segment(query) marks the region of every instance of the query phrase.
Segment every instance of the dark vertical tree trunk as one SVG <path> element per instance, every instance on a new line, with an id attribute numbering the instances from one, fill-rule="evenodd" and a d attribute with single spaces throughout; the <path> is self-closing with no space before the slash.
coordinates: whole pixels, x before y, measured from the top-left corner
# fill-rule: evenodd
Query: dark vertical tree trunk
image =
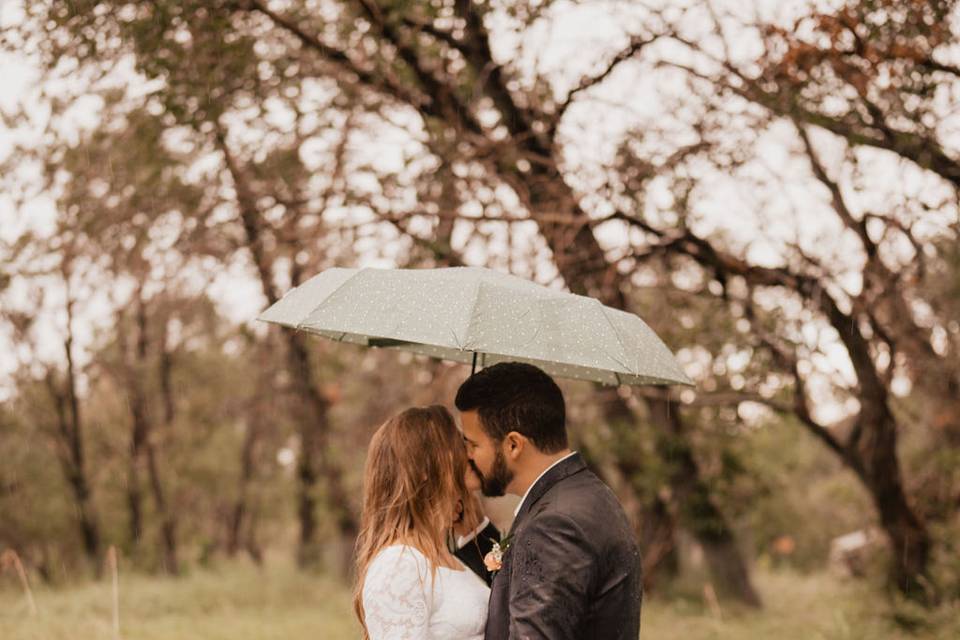
<path id="1" fill-rule="evenodd" d="M 62 387 L 54 371 L 48 370 L 44 380 L 54 405 L 57 419 L 56 430 L 58 455 L 65 478 L 73 496 L 83 549 L 97 576 L 102 575 L 102 544 L 99 523 L 86 467 L 86 459 L 83 438 L 83 423 L 78 395 L 75 365 L 72 351 L 73 345 L 73 303 L 70 293 L 69 272 L 64 268 L 64 280 L 67 291 L 67 332 L 64 342 L 66 361 L 66 378 Z"/>
<path id="2" fill-rule="evenodd" d="M 313 566 L 321 561 L 321 547 L 316 538 L 316 498 L 313 491 L 318 479 L 322 475 L 328 495 L 327 512 L 344 543 L 355 539 L 358 532 L 356 520 L 349 507 L 350 503 L 337 468 L 329 457 L 328 436 L 330 428 L 328 416 L 329 402 L 321 393 L 302 336 L 286 331 L 288 339 L 289 366 L 300 398 L 307 402 L 300 409 L 302 413 L 300 423 L 301 456 L 298 466 L 298 476 L 301 482 L 301 491 L 298 497 L 298 509 L 301 525 L 300 547 L 298 557 L 301 566 Z M 348 558 L 343 558 L 344 564 L 337 569 L 345 576 L 348 569 Z"/>
<path id="3" fill-rule="evenodd" d="M 649 591 L 655 589 L 661 578 L 671 579 L 678 576 L 680 569 L 680 562 L 677 541 L 677 520 L 668 503 L 657 494 L 644 512 L 644 516 L 638 534 L 641 547 L 644 551 L 643 561 L 644 573 L 644 588 Z"/>
<path id="4" fill-rule="evenodd" d="M 904 489 L 896 449 L 896 423 L 884 403 L 871 405 L 872 410 L 860 416 L 860 420 L 871 420 L 876 427 L 872 429 L 856 428 L 850 444 L 858 450 L 859 455 L 849 461 L 868 489 L 880 517 L 880 521 L 890 544 L 891 557 L 890 582 L 903 594 L 920 601 L 932 601 L 935 597 L 935 588 L 929 576 L 929 564 L 931 548 L 929 532 L 908 502 Z"/>
<path id="5" fill-rule="evenodd" d="M 171 429 L 176 416 L 176 406 L 173 389 L 173 354 L 168 346 L 169 336 L 168 330 L 169 318 L 164 318 L 161 324 L 161 332 L 159 338 L 160 355 L 159 376 L 164 409 L 163 422 L 165 428 Z"/>
<path id="6" fill-rule="evenodd" d="M 257 386 L 247 413 L 248 419 L 241 449 L 240 470 L 236 497 L 229 517 L 227 539 L 227 552 L 232 558 L 244 547 L 258 564 L 263 559 L 255 542 L 254 532 L 255 524 L 250 504 L 250 489 L 257 472 L 257 450 L 261 437 L 268 425 L 267 421 L 273 409 L 273 372 L 268 365 L 267 360 L 270 349 L 268 345 L 259 345 L 257 352 L 257 361 L 258 367 Z"/>
<path id="7" fill-rule="evenodd" d="M 701 479 L 693 452 L 685 433 L 678 406 L 668 399 L 650 398 L 647 402 L 652 421 L 657 425 L 657 450 L 661 459 L 666 463 L 671 487 L 680 510 L 680 519 L 686 528 L 691 531 L 703 548 L 711 574 L 717 584 L 717 590 L 752 606 L 759 607 L 762 602 L 751 584 L 747 565 L 738 548 L 732 529 L 710 495 L 709 486 Z"/>
<path id="8" fill-rule="evenodd" d="M 658 491 L 651 495 L 643 495 L 634 487 L 635 479 L 643 476 L 646 454 L 640 445 L 639 425 L 636 416 L 616 389 L 597 385 L 596 389 L 606 424 L 613 434 L 612 452 L 616 478 L 607 478 L 608 484 L 615 485 L 626 484 L 629 490 L 621 501 L 635 529 L 642 554 L 644 588 L 651 592 L 662 578 L 676 577 L 679 569 L 676 539 L 676 518 Z"/>
<path id="9" fill-rule="evenodd" d="M 142 454 L 145 440 L 145 432 L 144 399 L 137 393 L 132 393 L 133 371 L 132 357 L 129 351 L 124 317 L 118 313 L 117 325 L 119 342 L 123 364 L 124 385 L 127 389 L 126 401 L 131 418 L 131 433 L 128 457 L 127 490 L 128 522 L 129 543 L 132 553 L 138 554 L 143 535 L 143 501 L 141 483 Z"/>
<path id="10" fill-rule="evenodd" d="M 142 445 L 139 436 L 134 428 L 128 455 L 126 493 L 126 497 L 128 512 L 128 531 L 130 550 L 134 556 L 138 555 L 140 545 L 143 535 L 143 522 L 142 495 L 139 469 Z"/>
<path id="11" fill-rule="evenodd" d="M 82 420 L 77 389 L 76 373 L 72 350 L 73 343 L 72 320 L 72 302 L 68 302 L 68 331 L 65 346 L 67 365 L 67 394 L 71 427 L 70 432 L 70 448 L 73 464 L 70 482 L 74 489 L 85 550 L 89 558 L 98 564 L 95 570 L 98 576 L 102 569 L 100 565 L 101 551 L 101 540 L 98 521 L 92 499 L 92 493 L 86 471 L 86 461 L 82 435 Z"/>
<path id="12" fill-rule="evenodd" d="M 161 537 L 163 549 L 163 562 L 165 570 L 172 575 L 179 575 L 180 569 L 178 554 L 177 521 L 174 510 L 170 506 L 163 486 L 156 448 L 152 440 L 148 440 L 146 449 L 148 467 L 154 499 L 161 517 Z M 163 428 L 168 431 L 172 428 L 176 413 L 176 406 L 172 388 L 173 357 L 168 348 L 167 341 L 167 322 L 165 317 L 161 323 L 161 331 L 158 338 L 159 354 L 159 374 L 161 393 L 163 404 Z M 146 332 L 146 319 L 144 315 L 140 331 Z"/>
<path id="13" fill-rule="evenodd" d="M 513 177 L 524 182 L 518 192 L 526 194 L 533 219 L 538 220 L 538 212 L 565 212 L 584 221 L 582 225 L 557 224 L 543 216 L 538 222 L 541 232 L 552 250 L 558 270 L 572 291 L 595 297 L 608 306 L 620 309 L 626 308 L 623 277 L 609 262 L 592 232 L 587 215 L 581 210 L 568 186 L 555 168 L 540 167 L 527 178 L 522 174 Z M 760 600 L 750 581 L 746 563 L 735 542 L 736 536 L 711 499 L 708 484 L 703 480 L 676 406 L 669 422 L 658 419 L 660 408 L 647 402 L 658 443 L 670 442 L 672 446 L 665 451 L 660 447 L 660 455 L 672 451 L 686 451 L 679 459 L 683 463 L 682 472 L 668 475 L 672 491 L 679 503 L 680 524 L 692 533 L 704 548 L 717 590 L 752 606 L 760 606 Z M 618 408 L 614 405 L 608 412 L 613 425 L 636 424 L 635 416 L 628 423 L 622 419 L 633 413 L 626 407 Z M 664 513 L 663 507 L 655 505 L 648 515 Z M 653 527 L 662 536 L 671 530 Z M 703 524 L 708 518 L 709 526 Z"/>
<path id="14" fill-rule="evenodd" d="M 171 575 L 179 575 L 180 571 L 178 557 L 178 551 L 176 529 L 176 520 L 167 502 L 158 465 L 156 452 L 153 444 L 148 442 L 145 451 L 150 482 L 152 493 L 161 522 L 162 564 L 164 571 Z"/>
<path id="15" fill-rule="evenodd" d="M 141 287 L 136 290 L 136 313 L 137 339 L 134 353 L 130 353 L 123 316 L 118 318 L 118 334 L 126 389 L 131 419 L 131 439 L 128 484 L 128 504 L 130 511 L 130 526 L 131 542 L 135 549 L 139 545 L 143 532 L 141 472 L 145 466 L 150 492 L 155 504 L 161 527 L 161 565 L 165 572 L 175 576 L 180 572 L 177 555 L 176 522 L 167 502 L 161 477 L 156 449 L 152 441 L 153 421 L 146 389 L 149 357 L 149 343 L 147 306 Z"/>
<path id="16" fill-rule="evenodd" d="M 317 499 L 318 481 L 323 478 L 328 498 L 327 507 L 343 544 L 352 543 L 358 532 L 356 520 L 351 511 L 339 471 L 328 455 L 327 442 L 330 429 L 328 414 L 328 403 L 319 390 L 317 376 L 310 359 L 304 336 L 285 328 L 281 330 L 286 342 L 289 367 L 296 395 L 300 401 L 294 410 L 299 428 L 300 455 L 297 464 L 298 491 L 297 496 L 297 510 L 300 527 L 297 560 L 301 567 L 317 567 L 322 560 L 321 545 L 317 535 Z M 248 246 L 268 304 L 274 304 L 279 298 L 272 272 L 273 261 L 265 249 L 255 195 L 247 183 L 240 167 L 229 148 L 219 123 L 213 123 L 218 127 L 216 141 L 224 157 L 227 169 L 233 180 L 238 207 Z M 345 557 L 341 573 L 346 575 L 349 559 Z"/>
<path id="17" fill-rule="evenodd" d="M 139 555 L 139 550 L 143 535 L 143 500 L 141 484 L 141 465 L 145 434 L 145 425 L 143 399 L 131 392 L 131 386 L 134 375 L 132 370 L 133 366 L 125 314 L 121 308 L 116 315 L 116 330 L 121 363 L 119 382 L 126 388 L 126 404 L 131 417 L 131 428 L 127 464 L 126 495 L 128 514 L 128 542 L 130 551 L 135 557 Z"/>
<path id="18" fill-rule="evenodd" d="M 237 497 L 232 508 L 228 525 L 227 554 L 231 556 L 235 556 L 243 544 L 242 534 L 248 511 L 249 487 L 255 472 L 254 455 L 258 440 L 259 432 L 257 424 L 258 416 L 254 414 L 248 423 L 241 451 L 241 467 Z"/>
<path id="19" fill-rule="evenodd" d="M 251 558 L 258 566 L 263 564 L 263 550 L 257 539 L 256 533 L 258 528 L 257 526 L 259 519 L 259 510 L 256 503 L 250 511 L 250 515 L 247 519 L 246 533 L 244 536 L 244 547 Z"/>

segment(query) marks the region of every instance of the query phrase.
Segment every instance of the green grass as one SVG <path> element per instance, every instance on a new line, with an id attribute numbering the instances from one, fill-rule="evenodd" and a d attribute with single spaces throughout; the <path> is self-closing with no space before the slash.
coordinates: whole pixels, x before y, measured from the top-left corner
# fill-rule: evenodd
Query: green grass
<path id="1" fill-rule="evenodd" d="M 215 570 L 197 571 L 187 576 L 173 579 L 140 575 L 120 575 L 120 627 L 123 640 L 175 640 L 326 639 L 359 637 L 358 627 L 353 620 L 350 590 L 330 579 L 298 572 L 287 566 L 270 565 L 262 570 L 242 563 Z M 0 640 L 112 640 L 112 586 L 110 580 L 59 589 L 36 588 L 34 595 L 38 612 L 35 618 L 30 618 L 23 595 L 10 588 L 0 591 Z"/>
<path id="2" fill-rule="evenodd" d="M 352 613 L 348 588 L 331 579 L 297 572 L 285 564 L 272 563 L 262 570 L 238 562 L 216 570 L 197 571 L 179 579 L 121 574 L 120 587 L 121 637 L 125 640 L 236 640 L 305 638 L 330 640 L 359 637 Z M 763 612 L 750 612 L 724 605 L 718 619 L 692 590 L 687 596 L 677 595 L 669 600 L 652 598 L 644 604 L 641 638 L 697 640 L 801 640 L 960 639 L 960 607 L 950 604 L 928 612 L 902 605 L 892 605 L 876 588 L 862 582 L 841 581 L 826 575 L 803 576 L 785 572 L 760 572 L 755 578 L 766 603 Z M 30 618 L 25 600 L 9 575 L 0 580 L 0 637 L 4 640 L 112 640 L 112 588 L 109 581 L 57 588 L 37 587 L 34 593 L 38 614 Z"/>

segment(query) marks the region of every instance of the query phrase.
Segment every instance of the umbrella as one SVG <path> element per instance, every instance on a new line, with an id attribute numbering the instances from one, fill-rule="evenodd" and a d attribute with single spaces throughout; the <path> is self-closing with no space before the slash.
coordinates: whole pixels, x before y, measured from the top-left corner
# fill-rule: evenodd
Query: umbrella
<path id="1" fill-rule="evenodd" d="M 330 268 L 294 288 L 257 318 L 338 341 L 373 347 L 397 348 L 433 357 L 486 367 L 502 361 L 520 361 L 535 365 L 552 375 L 615 385 L 644 385 L 693 384 L 676 362 L 670 350 L 638 316 L 603 305 L 596 299 L 551 289 L 511 275 L 473 266 L 431 269 Z"/>

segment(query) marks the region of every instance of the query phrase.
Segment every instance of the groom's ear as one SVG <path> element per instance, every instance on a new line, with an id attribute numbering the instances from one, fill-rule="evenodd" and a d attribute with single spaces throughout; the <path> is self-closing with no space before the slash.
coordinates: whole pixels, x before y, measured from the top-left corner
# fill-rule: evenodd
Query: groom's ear
<path id="1" fill-rule="evenodd" d="M 504 455 L 512 460 L 516 460 L 521 455 L 528 443 L 527 438 L 521 434 L 515 431 L 510 431 L 504 438 L 503 443 Z"/>

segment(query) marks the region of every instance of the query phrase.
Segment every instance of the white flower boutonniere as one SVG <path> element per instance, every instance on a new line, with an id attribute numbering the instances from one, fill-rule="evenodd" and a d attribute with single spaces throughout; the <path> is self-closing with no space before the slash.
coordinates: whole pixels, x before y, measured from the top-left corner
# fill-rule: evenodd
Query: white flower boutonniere
<path id="1" fill-rule="evenodd" d="M 502 568 L 503 556 L 509 548 L 512 540 L 512 536 L 508 535 L 499 541 L 494 541 L 492 550 L 486 554 L 483 560 L 487 570 L 495 574 Z"/>

